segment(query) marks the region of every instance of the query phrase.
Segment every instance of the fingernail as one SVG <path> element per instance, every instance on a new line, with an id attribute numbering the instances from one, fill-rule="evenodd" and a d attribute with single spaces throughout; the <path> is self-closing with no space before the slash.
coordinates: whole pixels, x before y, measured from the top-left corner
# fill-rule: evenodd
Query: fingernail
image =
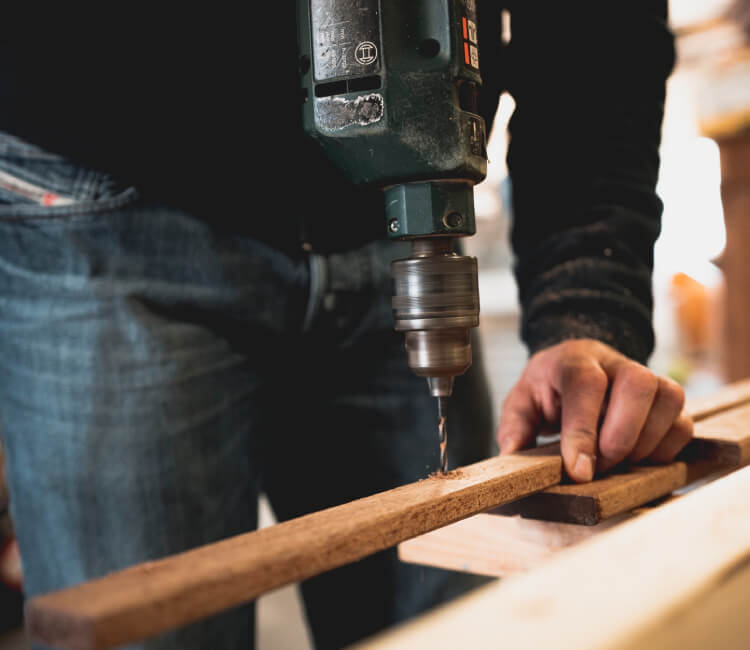
<path id="1" fill-rule="evenodd" d="M 584 481 L 589 481 L 593 479 L 595 464 L 593 456 L 583 453 L 579 453 L 574 464 L 573 469 L 576 479 Z"/>

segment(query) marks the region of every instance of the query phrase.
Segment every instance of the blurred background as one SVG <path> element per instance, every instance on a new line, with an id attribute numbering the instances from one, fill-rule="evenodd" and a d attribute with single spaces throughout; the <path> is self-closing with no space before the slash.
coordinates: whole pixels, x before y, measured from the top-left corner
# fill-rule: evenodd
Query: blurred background
<path id="1" fill-rule="evenodd" d="M 678 64 L 669 82 L 661 151 L 662 161 L 658 191 L 664 203 L 662 234 L 656 244 L 654 277 L 656 348 L 649 366 L 655 371 L 673 377 L 684 386 L 689 397 L 710 393 L 723 383 L 750 376 L 750 303 L 744 296 L 750 289 L 750 263 L 746 263 L 746 251 L 750 250 L 750 0 L 670 0 L 671 24 L 677 38 Z M 510 189 L 505 163 L 506 125 L 515 105 L 508 95 L 502 97 L 489 148 L 489 176 L 476 190 L 477 235 L 467 241 L 466 252 L 479 258 L 484 354 L 495 400 L 498 407 L 524 367 L 527 355 L 518 337 L 519 315 L 508 237 L 512 217 L 509 204 Z M 28 648 L 21 629 L 21 569 L 7 511 L 7 499 L 0 471 L 0 650 Z M 259 599 L 258 644 L 259 650 L 304 649 L 311 647 L 295 586 L 289 587 Z M 261 502 L 261 525 L 274 523 L 266 502 Z"/>
<path id="2" fill-rule="evenodd" d="M 657 190 L 664 204 L 661 236 L 656 243 L 653 285 L 655 299 L 654 320 L 657 342 L 649 367 L 681 382 L 690 397 L 710 392 L 722 383 L 750 376 L 750 310 L 750 302 L 745 301 L 745 277 L 750 282 L 750 264 L 744 263 L 750 240 L 750 2 L 726 0 L 670 0 L 671 25 L 676 36 L 678 62 L 668 84 L 662 142 L 660 178 Z M 479 258 L 481 315 L 487 361 L 496 401 L 499 405 L 525 364 L 526 353 L 518 339 L 519 316 L 508 237 L 512 216 L 509 201 L 510 190 L 505 157 L 507 138 L 504 127 L 515 107 L 512 97 L 503 95 L 489 147 L 489 176 L 476 190 L 477 235 L 467 241 L 470 252 Z"/>

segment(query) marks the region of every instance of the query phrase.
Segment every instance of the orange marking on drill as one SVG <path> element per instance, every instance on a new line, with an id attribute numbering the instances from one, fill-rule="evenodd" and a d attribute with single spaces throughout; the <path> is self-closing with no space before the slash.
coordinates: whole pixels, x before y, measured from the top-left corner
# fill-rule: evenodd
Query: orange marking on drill
<path id="1" fill-rule="evenodd" d="M 464 42 L 465 59 L 466 65 L 470 65 L 471 61 L 469 51 L 469 46 L 467 42 Z"/>
<path id="2" fill-rule="evenodd" d="M 463 35 L 464 39 L 468 40 L 468 34 L 467 21 L 466 17 L 462 17 Z"/>

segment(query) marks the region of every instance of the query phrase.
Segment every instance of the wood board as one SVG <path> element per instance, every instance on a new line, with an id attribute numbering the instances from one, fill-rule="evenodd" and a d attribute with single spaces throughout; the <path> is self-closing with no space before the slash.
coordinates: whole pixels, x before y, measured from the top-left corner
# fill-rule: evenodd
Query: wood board
<path id="1" fill-rule="evenodd" d="M 750 590 L 750 519 L 747 515 L 747 503 L 750 492 L 750 468 L 742 469 L 665 505 L 563 551 L 535 571 L 502 580 L 432 612 L 419 619 L 357 646 L 361 650 L 387 650 L 399 648 L 474 649 L 505 647 L 520 650 L 547 648 L 585 650 L 689 650 L 701 648 L 744 649 L 750 636 L 750 619 L 747 615 L 747 594 Z"/>
<path id="2" fill-rule="evenodd" d="M 721 466 L 714 461 L 697 461 L 690 463 L 679 461 L 670 464 L 657 466 L 629 466 L 585 484 L 561 484 L 493 510 L 498 515 L 520 515 L 526 518 L 589 526 L 593 526 L 610 518 L 669 494 L 693 481 L 721 471 Z"/>
<path id="3" fill-rule="evenodd" d="M 701 420 L 695 424 L 695 431 L 694 438 L 686 452 L 686 457 L 714 461 L 720 464 L 740 466 L 750 463 L 750 405 L 744 405 L 718 414 L 706 419 Z"/>
<path id="4" fill-rule="evenodd" d="M 56 647 L 80 650 L 109 648 L 147 638 L 252 600 L 268 591 L 346 564 L 408 539 L 559 482 L 561 475 L 561 459 L 556 453 L 538 449 L 509 456 L 497 457 L 408 485 L 159 560 L 138 565 L 80 585 L 33 598 L 27 608 L 27 629 L 33 639 Z"/>
<path id="5" fill-rule="evenodd" d="M 717 391 L 705 396 L 693 398 L 687 401 L 684 411 L 697 422 L 718 413 L 732 409 L 742 405 L 750 403 L 750 379 L 744 379 L 724 386 Z"/>
<path id="6" fill-rule="evenodd" d="M 399 558 L 405 562 L 494 577 L 500 577 L 531 570 L 563 549 L 579 543 L 612 527 L 630 518 L 631 513 L 626 513 L 593 526 L 586 526 L 490 514 L 479 514 L 400 543 L 398 547 Z"/>
<path id="7" fill-rule="evenodd" d="M 529 518 L 586 525 L 594 525 L 606 519 L 663 496 L 693 481 L 720 470 L 724 466 L 742 466 L 750 463 L 750 405 L 747 401 L 750 382 L 739 382 L 713 397 L 702 400 L 692 408 L 697 417 L 694 438 L 681 456 L 684 460 L 665 465 L 655 466 L 644 465 L 628 466 L 588 483 L 558 485 L 499 509 L 498 514 L 517 514 Z"/>
<path id="8" fill-rule="evenodd" d="M 400 543 L 398 547 L 399 558 L 405 562 L 494 577 L 503 577 L 534 569 L 560 551 L 606 531 L 624 522 L 680 497 L 676 495 L 671 495 L 657 501 L 610 518 L 592 526 L 538 520 L 492 514 L 480 514 Z"/>
<path id="9" fill-rule="evenodd" d="M 372 497 L 335 508 L 155 562 L 147 563 L 65 591 L 36 598 L 28 606 L 30 632 L 38 639 L 65 648 L 104 648 L 151 636 L 249 600 L 286 583 L 305 578 L 359 558 L 407 538 L 560 481 L 560 460 L 548 449 L 485 461 L 442 479 L 424 481 Z M 729 397 L 713 398 L 697 413 L 704 418 L 750 399 L 750 381 L 747 387 L 733 387 Z M 317 537 L 311 549 L 299 551 L 299 545 L 308 535 Z M 729 435 L 717 444 L 737 447 L 743 440 Z"/>

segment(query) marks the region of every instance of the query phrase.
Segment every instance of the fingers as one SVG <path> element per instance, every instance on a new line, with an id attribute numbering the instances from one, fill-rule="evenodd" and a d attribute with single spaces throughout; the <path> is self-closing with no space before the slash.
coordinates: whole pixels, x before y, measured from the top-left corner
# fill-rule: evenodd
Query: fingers
<path id="1" fill-rule="evenodd" d="M 561 451 L 566 472 L 575 481 L 582 482 L 592 480 L 595 471 L 597 447 L 597 433 L 599 418 L 607 392 L 608 378 L 601 366 L 589 357 L 574 357 L 558 365 L 557 375 L 554 379 L 561 398 Z"/>
<path id="2" fill-rule="evenodd" d="M 629 459 L 635 463 L 651 456 L 670 430 L 682 411 L 685 400 L 685 395 L 683 390 L 675 381 L 659 376 L 657 392 L 649 415 L 644 425 L 637 443 L 629 455 Z"/>
<path id="3" fill-rule="evenodd" d="M 666 463 L 671 462 L 678 453 L 686 446 L 693 436 L 693 421 L 688 415 L 680 415 L 676 420 L 653 452 L 650 454 L 649 459 L 658 463 Z"/>
<path id="4" fill-rule="evenodd" d="M 692 437 L 692 421 L 680 414 L 684 404 L 684 393 L 681 387 L 670 379 L 655 376 L 648 368 L 624 356 L 609 346 L 593 340 L 582 339 L 563 342 L 533 355 L 521 379 L 506 399 L 498 432 L 501 453 L 507 454 L 529 446 L 544 427 L 560 422 L 561 450 L 566 473 L 578 483 L 592 480 L 596 470 L 606 471 L 627 458 L 636 461 L 648 459 L 658 462 L 670 462 Z"/>
<path id="5" fill-rule="evenodd" d="M 534 439 L 541 422 L 541 414 L 536 405 L 530 386 L 522 381 L 513 388 L 506 399 L 502 409 L 501 421 L 498 430 L 497 438 L 501 454 L 513 453 L 530 445 Z"/>
<path id="6" fill-rule="evenodd" d="M 619 463 L 627 457 L 639 443 L 644 427 L 652 414 L 659 385 L 659 380 L 648 368 L 635 362 L 623 358 L 610 369 L 612 384 L 607 412 L 602 425 L 599 440 L 599 459 L 597 467 L 600 471 L 606 471 Z M 664 423 L 658 415 L 656 425 L 663 425 L 658 435 L 659 428 L 654 427 L 655 447 L 680 411 L 672 412 L 672 419 Z"/>

